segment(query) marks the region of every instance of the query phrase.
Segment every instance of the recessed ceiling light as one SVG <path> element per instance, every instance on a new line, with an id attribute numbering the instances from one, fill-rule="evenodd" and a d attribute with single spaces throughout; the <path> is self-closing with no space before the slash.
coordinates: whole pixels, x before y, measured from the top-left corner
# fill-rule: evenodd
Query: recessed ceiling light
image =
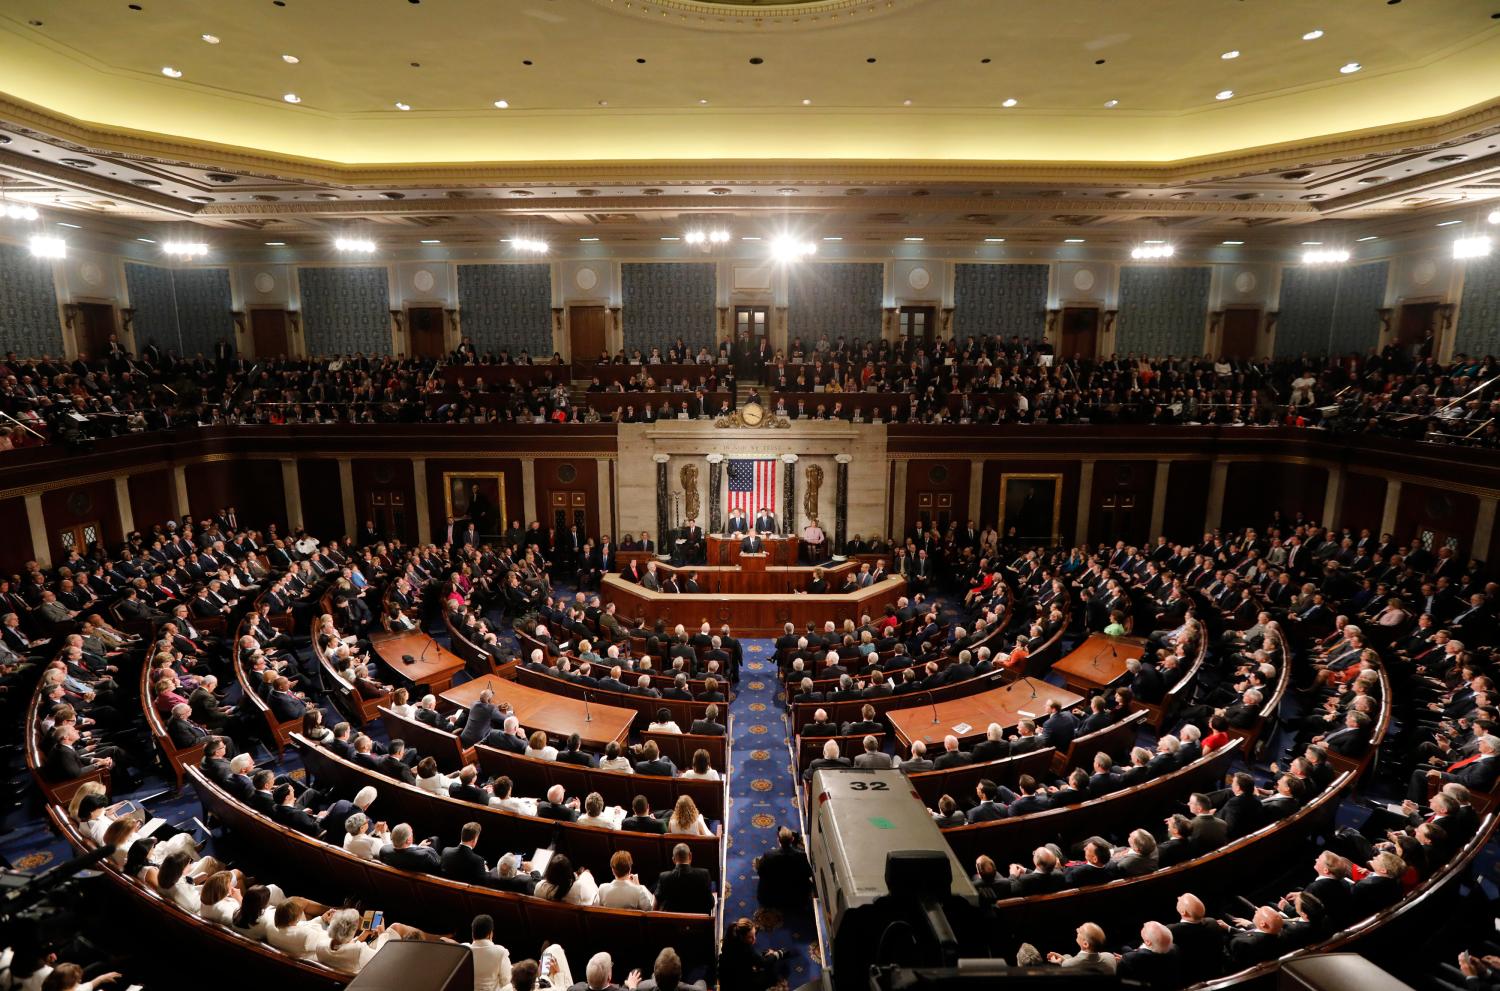
<path id="1" fill-rule="evenodd" d="M 494 107 L 498 109 L 509 109 L 509 101 L 501 99 L 494 102 Z"/>
<path id="2" fill-rule="evenodd" d="M 1308 241 L 1300 242 L 1304 246 L 1320 246 L 1324 243 L 1321 241 L 1312 240 Z"/>
<path id="3" fill-rule="evenodd" d="M 1238 58 L 1241 53 L 1237 50 L 1230 50 L 1221 54 L 1221 60 L 1232 60 Z"/>
<path id="4" fill-rule="evenodd" d="M 211 45 L 216 45 L 220 43 L 220 39 L 218 36 L 211 34 L 201 34 L 201 40 Z"/>
<path id="5" fill-rule="evenodd" d="M 760 241 L 762 237 L 756 236 L 741 236 L 741 241 Z"/>
<path id="6" fill-rule="evenodd" d="M 283 54 L 281 57 L 283 61 L 289 64 L 297 64 L 301 61 L 298 57 L 290 54 Z"/>
<path id="7" fill-rule="evenodd" d="M 408 111 L 411 109 L 410 105 L 403 102 L 398 101 L 394 104 L 397 110 L 404 111 Z"/>
<path id="8" fill-rule="evenodd" d="M 909 242 L 920 242 L 924 241 L 924 238 L 919 236 L 908 236 L 903 238 L 904 241 Z"/>
<path id="9" fill-rule="evenodd" d="M 1153 240 L 1143 240 L 1142 244 L 1162 244 L 1166 243 L 1164 240 L 1157 239 Z"/>
<path id="10" fill-rule="evenodd" d="M 844 239 L 840 236 L 826 236 L 822 239 L 827 242 L 840 242 Z"/>
<path id="11" fill-rule="evenodd" d="M 283 96 L 283 101 L 293 104 L 297 104 L 301 102 L 301 98 L 295 93 L 288 93 Z"/>
<path id="12" fill-rule="evenodd" d="M 180 70 L 171 66 L 163 66 L 161 69 L 161 73 L 165 76 L 175 79 L 180 78 L 184 73 Z"/>
<path id="13" fill-rule="evenodd" d="M 1003 243 L 1006 239 L 1002 237 L 987 237 L 984 239 L 986 243 Z"/>
<path id="14" fill-rule="evenodd" d="M 1302 35 L 1302 40 L 1307 41 L 1312 41 L 1323 37 L 1324 33 L 1321 29 L 1314 29 L 1307 32 Z"/>
<path id="15" fill-rule="evenodd" d="M 1085 239 L 1081 238 L 1067 238 L 1069 239 L 1064 239 L 1064 243 L 1075 244 L 1081 243 L 1085 243 Z"/>
<path id="16" fill-rule="evenodd" d="M 1118 106 L 1119 101 L 1116 99 L 1111 99 L 1102 104 L 1106 108 L 1113 108 Z"/>
<path id="17" fill-rule="evenodd" d="M 136 240 L 142 243 L 158 243 L 153 239 L 142 237 L 137 237 Z"/>
<path id="18" fill-rule="evenodd" d="M 755 57 L 750 57 L 748 60 L 749 64 L 756 65 L 760 65 L 764 63 L 764 58 L 757 56 Z"/>
<path id="19" fill-rule="evenodd" d="M 682 239 L 677 236 L 664 236 L 660 237 L 660 241 L 678 241 Z"/>
<path id="20" fill-rule="evenodd" d="M 420 243 L 425 244 L 440 244 L 442 243 L 440 239 L 422 239 Z"/>
<path id="21" fill-rule="evenodd" d="M 600 239 L 597 237 L 580 237 L 578 240 L 581 242 L 598 242 Z"/>
<path id="22" fill-rule="evenodd" d="M 1015 107 L 1019 102 L 1014 98 L 1008 98 L 1002 102 L 1002 107 L 1009 108 Z"/>
<path id="23" fill-rule="evenodd" d="M 73 229 L 82 229 L 80 225 L 75 224 L 67 222 L 58 222 L 58 226 L 66 227 Z"/>
<path id="24" fill-rule="evenodd" d="M 1233 90 L 1222 90 L 1215 95 L 1215 99 L 1219 101 L 1225 101 L 1230 99 L 1235 95 Z"/>
<path id="25" fill-rule="evenodd" d="M 1459 219 L 1454 219 L 1437 223 L 1436 227 L 1443 227 L 1450 226 L 1462 223 L 1463 221 Z"/>
<path id="26" fill-rule="evenodd" d="M 1362 70 L 1362 65 L 1358 62 L 1350 62 L 1341 66 L 1339 70 L 1341 74 L 1352 74 Z"/>
<path id="27" fill-rule="evenodd" d="M 1374 235 L 1371 235 L 1362 237 L 1356 239 L 1357 242 L 1365 242 L 1372 241 L 1378 239 L 1378 236 Z"/>
<path id="28" fill-rule="evenodd" d="M 597 101 L 597 105 L 601 107 L 608 107 L 608 100 L 602 100 Z"/>
<path id="29" fill-rule="evenodd" d="M 287 242 L 281 241 L 272 241 L 263 243 L 267 246 L 285 246 Z"/>
<path id="30" fill-rule="evenodd" d="M 804 98 L 801 102 L 803 106 L 807 106 L 813 104 L 811 99 Z"/>
<path id="31" fill-rule="evenodd" d="M 705 98 L 700 98 L 698 101 L 699 105 L 707 105 L 709 102 L 709 100 Z"/>
<path id="32" fill-rule="evenodd" d="M 1222 245 L 1231 246 L 1235 246 L 1242 245 L 1245 243 L 1240 240 L 1226 240 L 1221 242 Z"/>
<path id="33" fill-rule="evenodd" d="M 908 106 L 908 107 L 913 105 L 913 101 L 910 99 L 904 99 L 903 102 L 903 106 Z"/>

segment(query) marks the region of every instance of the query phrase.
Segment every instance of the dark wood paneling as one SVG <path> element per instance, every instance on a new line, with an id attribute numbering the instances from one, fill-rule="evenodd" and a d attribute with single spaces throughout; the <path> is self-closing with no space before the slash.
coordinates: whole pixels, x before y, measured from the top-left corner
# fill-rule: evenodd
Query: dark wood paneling
<path id="1" fill-rule="evenodd" d="M 48 491 L 42 494 L 43 517 L 48 535 L 49 547 L 55 564 L 63 559 L 58 534 L 63 529 L 92 522 L 100 523 L 103 538 L 108 546 L 114 547 L 124 539 L 120 529 L 115 484 L 111 479 Z"/>
<path id="2" fill-rule="evenodd" d="M 210 462 L 189 464 L 184 469 L 189 505 L 192 517 L 197 521 L 217 513 L 223 506 L 234 504 L 234 463 L 226 460 L 218 460 Z"/>
<path id="3" fill-rule="evenodd" d="M 905 515 L 909 532 L 924 512 L 933 520 L 941 520 L 945 515 L 950 522 L 956 521 L 962 528 L 970 517 L 969 498 L 971 463 L 969 459 L 946 459 L 942 460 L 912 460 L 908 466 Z M 931 496 L 932 506 L 924 507 L 920 503 L 924 496 Z M 952 501 L 946 509 L 940 504 L 945 499 Z"/>
<path id="4" fill-rule="evenodd" d="M 1211 467 L 1209 463 L 1198 461 L 1174 461 L 1170 467 L 1165 504 L 1163 529 L 1166 535 L 1173 541 L 1195 541 L 1203 534 L 1206 515 L 1206 505 Z"/>
<path id="5" fill-rule="evenodd" d="M 461 460 L 431 459 L 426 462 L 430 530 L 434 540 L 439 540 L 446 520 L 446 506 L 443 478 L 444 473 L 503 473 L 505 486 L 505 514 L 513 521 L 519 521 L 525 526 L 520 460 L 515 458 L 500 458 L 484 460 L 467 459 Z"/>
<path id="6" fill-rule="evenodd" d="M 0 527 L 0 573 L 7 575 L 19 573 L 27 561 L 35 557 L 24 497 L 0 500 L 0 520 L 6 521 L 6 525 Z"/>
<path id="7" fill-rule="evenodd" d="M 275 521 L 280 532 L 287 533 L 287 515 L 284 486 L 280 461 L 266 459 L 254 459 L 239 463 L 234 474 L 234 490 L 224 505 L 236 506 L 236 518 L 241 524 L 263 530 L 268 523 Z"/>
<path id="8" fill-rule="evenodd" d="M 1294 519 L 1300 513 L 1306 519 L 1321 520 L 1327 482 L 1327 470 L 1317 466 L 1269 461 L 1231 462 L 1228 466 L 1221 526 L 1228 528 L 1250 526 L 1263 527 L 1276 509 L 1280 510 L 1283 518 Z"/>
<path id="9" fill-rule="evenodd" d="M 1477 498 L 1471 494 L 1435 487 L 1407 483 L 1402 486 L 1398 502 L 1394 537 L 1398 544 L 1405 544 L 1429 530 L 1434 534 L 1433 549 L 1441 547 L 1447 538 L 1456 538 L 1458 542 L 1458 556 L 1461 561 L 1467 561 L 1478 509 Z"/>
<path id="10" fill-rule="evenodd" d="M 1387 493 L 1387 482 L 1384 478 L 1356 472 L 1345 472 L 1338 519 L 1331 521 L 1335 526 L 1348 527 L 1356 532 L 1367 528 L 1378 537 Z"/>
<path id="11" fill-rule="evenodd" d="M 342 534 L 344 530 L 342 495 L 339 467 L 335 459 L 299 459 L 299 488 L 304 528 L 310 533 L 323 539 Z"/>
<path id="12" fill-rule="evenodd" d="M 1097 461 L 1094 467 L 1089 519 L 1089 544 L 1125 539 L 1129 543 L 1140 544 L 1155 536 L 1148 534 L 1156 479 L 1156 463 L 1152 461 Z"/>
<path id="13" fill-rule="evenodd" d="M 167 521 L 175 516 L 174 482 L 169 468 L 132 475 L 127 479 L 133 521 L 136 529 L 148 534 L 153 526 Z"/>
<path id="14" fill-rule="evenodd" d="M 598 501 L 598 467 L 594 458 L 563 458 L 559 459 L 539 459 L 535 460 L 536 501 L 533 511 L 536 518 L 542 521 L 544 526 L 550 527 L 554 524 L 549 495 L 554 491 L 584 493 L 586 501 L 587 534 L 595 536 L 599 533 L 600 519 Z"/>
<path id="15" fill-rule="evenodd" d="M 401 516 L 405 524 L 398 536 L 409 542 L 416 540 L 415 487 L 411 462 L 407 459 L 356 459 L 351 462 L 355 489 L 356 527 L 362 527 L 366 519 L 371 517 L 371 493 L 379 493 L 390 499 L 392 494 L 399 498 L 404 509 Z"/>

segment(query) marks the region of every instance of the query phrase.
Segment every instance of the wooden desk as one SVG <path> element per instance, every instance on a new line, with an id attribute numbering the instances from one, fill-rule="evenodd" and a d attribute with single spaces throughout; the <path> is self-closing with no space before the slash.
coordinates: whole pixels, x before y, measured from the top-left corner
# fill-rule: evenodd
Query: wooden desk
<path id="1" fill-rule="evenodd" d="M 443 692 L 442 698 L 453 704 L 467 709 L 486 688 L 493 690 L 495 702 L 508 702 L 524 729 L 544 731 L 552 740 L 564 740 L 576 731 L 587 748 L 601 750 L 610 742 L 625 744 L 636 714 L 634 710 L 593 703 L 587 706 L 583 700 L 568 697 L 491 675 L 485 675 Z"/>
<path id="2" fill-rule="evenodd" d="M 1065 689 L 1058 688 L 1038 679 L 1024 678 L 1007 685 L 977 694 L 936 703 L 937 725 L 932 724 L 934 705 L 924 705 L 887 711 L 887 716 L 903 749 L 908 751 L 912 740 L 921 739 L 927 744 L 930 756 L 936 757 L 945 736 L 954 734 L 964 745 L 983 738 L 990 723 L 997 723 L 1007 729 L 1014 728 L 1029 712 L 1034 716 L 1044 716 L 1049 701 L 1055 699 L 1066 708 L 1082 701 L 1082 697 Z M 964 724 L 969 728 L 961 732 L 956 728 Z"/>
<path id="3" fill-rule="evenodd" d="M 414 685 L 426 685 L 434 694 L 440 694 L 451 685 L 454 675 L 465 668 L 465 663 L 462 658 L 444 648 L 424 632 L 377 633 L 370 636 L 371 646 L 391 670 Z M 418 660 L 411 664 L 403 663 L 403 655 L 409 655 Z"/>
<path id="4" fill-rule="evenodd" d="M 739 534 L 732 536 L 708 534 L 706 538 L 707 548 L 707 564 L 725 566 L 740 564 L 740 546 L 744 536 Z M 796 564 L 800 541 L 797 537 L 774 536 L 761 539 L 766 555 L 766 566 L 790 567 Z"/>
<path id="5" fill-rule="evenodd" d="M 736 635 L 779 635 L 788 621 L 800 628 L 809 621 L 821 625 L 829 619 L 840 625 L 845 618 L 858 623 L 863 614 L 877 617 L 907 591 L 905 580 L 893 577 L 851 594 L 792 595 L 784 594 L 709 593 L 681 594 L 652 592 L 615 575 L 604 576 L 600 587 L 603 602 L 614 602 L 622 622 L 666 620 L 668 627 L 680 623 L 693 630 L 706 621 L 715 626 L 728 622 Z M 810 576 L 810 568 L 766 572 L 766 580 L 798 570 Z"/>
<path id="6" fill-rule="evenodd" d="M 698 594 L 714 593 L 739 594 L 784 594 L 805 593 L 813 578 L 814 567 L 785 567 L 768 565 L 768 555 L 741 557 L 737 566 L 674 566 L 659 562 L 657 573 L 661 582 L 665 583 L 668 576 L 675 576 L 681 584 L 692 574 L 700 586 Z M 826 584 L 832 589 L 839 589 L 847 572 L 855 571 L 858 566 L 853 562 L 844 562 L 822 568 Z M 839 594 L 834 591 L 823 595 Z"/>
<path id="7" fill-rule="evenodd" d="M 1137 638 L 1109 637 L 1101 633 L 1093 633 L 1065 657 L 1053 665 L 1052 670 L 1063 673 L 1067 686 L 1086 694 L 1109 685 L 1125 674 L 1127 660 L 1141 657 L 1145 649 L 1145 641 Z"/>

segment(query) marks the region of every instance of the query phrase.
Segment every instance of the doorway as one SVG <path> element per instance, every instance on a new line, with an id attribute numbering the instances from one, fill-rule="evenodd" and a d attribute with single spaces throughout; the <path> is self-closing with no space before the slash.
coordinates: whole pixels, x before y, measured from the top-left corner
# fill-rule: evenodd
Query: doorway
<path id="1" fill-rule="evenodd" d="M 374 522 L 378 533 L 406 540 L 412 538 L 407 529 L 407 509 L 404 491 L 368 491 L 367 496 L 367 510 L 366 517 Z"/>
<path id="2" fill-rule="evenodd" d="M 283 357 L 289 353 L 286 312 L 280 309 L 255 309 L 250 311 L 251 335 L 255 358 L 261 359 Z"/>
<path id="3" fill-rule="evenodd" d="M 575 362 L 593 363 L 602 354 L 606 353 L 605 310 L 604 305 L 573 305 L 568 308 L 570 359 Z"/>
<path id="4" fill-rule="evenodd" d="M 902 340 L 920 344 L 927 347 L 932 345 L 936 332 L 937 306 L 901 306 L 898 312 L 899 333 Z"/>
<path id="5" fill-rule="evenodd" d="M 1097 357 L 1097 343 L 1099 323 L 1099 308 L 1095 306 L 1075 306 L 1063 308 L 1061 316 L 1058 355 L 1060 360 L 1068 360 L 1077 356 L 1089 361 Z"/>
<path id="6" fill-rule="evenodd" d="M 1395 344 L 1404 351 L 1409 351 L 1424 340 L 1435 324 L 1437 309 L 1441 304 L 1437 301 L 1401 303 L 1396 330 Z"/>
<path id="7" fill-rule="evenodd" d="M 75 342 L 80 357 L 86 356 L 91 360 L 96 360 L 108 354 L 109 338 L 116 333 L 116 318 L 114 305 L 106 303 L 77 303 L 77 317 L 74 324 Z"/>
<path id="8" fill-rule="evenodd" d="M 1220 354 L 1221 358 L 1244 359 L 1254 359 L 1257 355 L 1261 314 L 1259 308 L 1245 308 L 1224 310 Z"/>
<path id="9" fill-rule="evenodd" d="M 446 353 L 445 338 L 446 322 L 444 308 L 437 306 L 422 306 L 408 308 L 406 321 L 409 339 L 409 354 L 416 358 L 440 358 Z"/>
<path id="10" fill-rule="evenodd" d="M 588 520 L 588 500 L 586 492 L 575 490 L 555 490 L 548 491 L 548 496 L 551 526 L 559 536 L 568 533 L 570 527 L 577 526 L 581 539 L 589 533 Z"/>

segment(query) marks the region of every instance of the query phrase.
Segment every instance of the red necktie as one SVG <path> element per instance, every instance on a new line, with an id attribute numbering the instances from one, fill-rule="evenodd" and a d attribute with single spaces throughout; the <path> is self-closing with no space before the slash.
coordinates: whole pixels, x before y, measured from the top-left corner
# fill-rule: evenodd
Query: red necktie
<path id="1" fill-rule="evenodd" d="M 1447 773 L 1454 773 L 1459 769 L 1471 764 L 1481 759 L 1485 755 L 1477 753 L 1455 763 L 1448 767 Z"/>

